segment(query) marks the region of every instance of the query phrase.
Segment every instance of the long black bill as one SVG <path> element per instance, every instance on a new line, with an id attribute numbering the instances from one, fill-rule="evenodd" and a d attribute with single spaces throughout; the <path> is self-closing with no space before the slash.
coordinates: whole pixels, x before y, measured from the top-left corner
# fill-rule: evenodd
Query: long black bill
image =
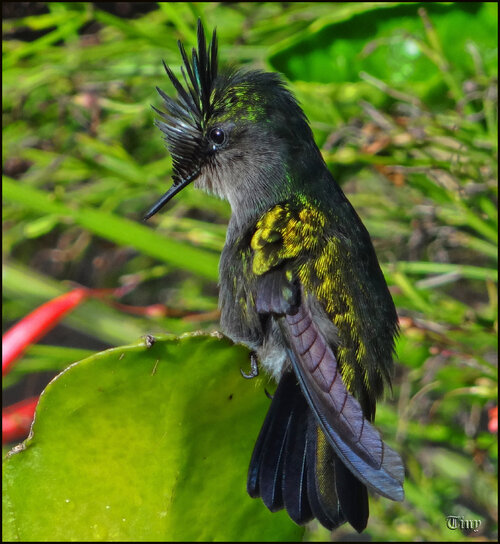
<path id="1" fill-rule="evenodd" d="M 182 179 L 176 183 L 175 182 L 163 196 L 147 211 L 143 218 L 143 222 L 147 220 L 157 213 L 159 211 L 167 204 L 169 200 L 198 177 L 200 171 L 198 171 L 184 179 Z"/>

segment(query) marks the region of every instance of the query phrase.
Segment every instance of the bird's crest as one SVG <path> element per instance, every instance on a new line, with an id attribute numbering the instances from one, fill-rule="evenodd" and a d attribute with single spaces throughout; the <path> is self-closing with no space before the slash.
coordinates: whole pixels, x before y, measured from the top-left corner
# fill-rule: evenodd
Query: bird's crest
<path id="1" fill-rule="evenodd" d="M 204 29 L 202 23 L 198 20 L 197 36 L 198 40 L 198 49 L 193 48 L 190 60 L 180 40 L 178 45 L 184 65 L 181 69 L 185 85 L 183 85 L 168 66 L 164 63 L 165 70 L 178 95 L 176 99 L 170 97 L 157 87 L 157 91 L 163 98 L 167 113 L 152 107 L 164 120 L 155 122 L 165 135 L 165 139 L 173 160 L 174 185 L 181 183 L 191 177 L 196 177 L 199 172 L 199 152 L 200 138 L 207 121 L 212 116 L 214 83 L 217 77 L 217 37 L 214 29 L 211 41 L 207 48 Z M 186 165 L 190 165 L 188 170 Z"/>

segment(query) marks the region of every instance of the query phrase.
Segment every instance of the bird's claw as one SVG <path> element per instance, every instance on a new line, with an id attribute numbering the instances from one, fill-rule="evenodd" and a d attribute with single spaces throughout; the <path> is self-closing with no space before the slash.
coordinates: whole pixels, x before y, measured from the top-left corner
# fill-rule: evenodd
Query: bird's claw
<path id="1" fill-rule="evenodd" d="M 251 372 L 247 374 L 240 368 L 241 375 L 246 379 L 251 379 L 257 377 L 259 373 L 258 364 L 258 360 L 256 355 L 254 351 L 250 355 Z"/>

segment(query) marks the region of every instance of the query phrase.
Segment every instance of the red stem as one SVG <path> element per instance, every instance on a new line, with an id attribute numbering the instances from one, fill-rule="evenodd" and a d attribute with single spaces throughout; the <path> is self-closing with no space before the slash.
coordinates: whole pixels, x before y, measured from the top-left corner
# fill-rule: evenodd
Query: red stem
<path id="1" fill-rule="evenodd" d="M 38 401 L 38 396 L 20 401 L 2 410 L 2 444 L 19 440 L 25 438 L 29 431 L 30 427 Z"/>
<path id="2" fill-rule="evenodd" d="M 89 291 L 85 288 L 81 287 L 62 295 L 40 306 L 17 323 L 4 334 L 2 340 L 2 375 L 4 375 L 9 371 L 12 364 L 29 345 L 35 342 L 43 336 L 59 322 L 63 317 L 83 300 L 89 296 Z"/>

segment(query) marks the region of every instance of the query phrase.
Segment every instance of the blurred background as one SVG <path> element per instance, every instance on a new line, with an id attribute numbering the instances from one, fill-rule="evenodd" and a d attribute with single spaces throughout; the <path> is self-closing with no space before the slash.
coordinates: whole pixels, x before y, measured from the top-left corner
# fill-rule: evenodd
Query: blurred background
<path id="1" fill-rule="evenodd" d="M 122 296 L 87 300 L 38 344 L 29 348 L 4 381 L 4 405 L 40 393 L 50 378 L 69 364 L 97 351 L 135 341 L 140 335 L 218 329 L 217 265 L 230 212 L 228 204 L 191 189 L 184 191 L 145 225 L 141 215 L 170 185 L 171 165 L 150 105 L 162 106 L 155 87 L 174 92 L 162 68 L 162 59 L 179 73 L 178 39 L 189 48 L 196 43 L 196 22 L 199 16 L 208 32 L 217 27 L 221 62 L 282 72 L 306 113 L 327 164 L 369 230 L 400 315 L 402 333 L 398 343 L 393 393 L 377 408 L 377 424 L 402 454 L 407 467 L 406 500 L 401 504 L 372 499 L 369 528 L 360 537 L 345 527 L 333 533 L 332 539 L 421 541 L 497 540 L 497 4 L 487 2 L 229 3 L 85 3 L 3 2 L 3 331 L 36 307 L 78 285 L 97 289 L 122 287 Z M 481 521 L 477 532 L 446 527 L 448 515 Z M 306 541 L 320 538 L 314 527 L 305 533 Z"/>

